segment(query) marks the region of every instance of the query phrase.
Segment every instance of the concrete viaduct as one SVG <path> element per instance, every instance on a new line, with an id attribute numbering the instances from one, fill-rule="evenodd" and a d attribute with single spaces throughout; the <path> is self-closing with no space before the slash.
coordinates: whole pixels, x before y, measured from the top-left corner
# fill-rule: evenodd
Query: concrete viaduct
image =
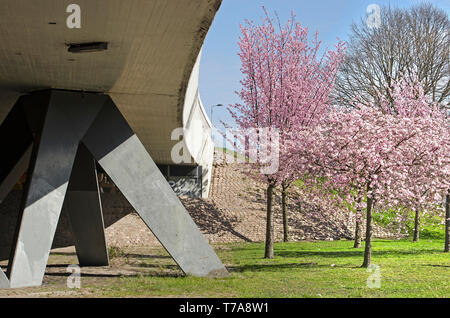
<path id="1" fill-rule="evenodd" d="M 211 124 L 203 108 L 198 91 L 198 80 L 201 46 L 222 0 L 34 0 L 2 0 L 0 4 L 0 194 L 0 205 L 21 177 L 26 176 L 20 209 L 17 213 L 11 243 L 0 242 L 0 248 L 10 249 L 7 270 L 0 270 L 0 288 L 9 288 L 41 285 L 62 207 L 68 211 L 80 265 L 103 266 L 108 264 L 102 208 L 96 169 L 106 172 L 132 206 L 185 273 L 198 276 L 224 276 L 227 271 L 180 202 L 167 181 L 177 184 L 178 194 L 208 196 L 214 147 L 211 137 Z"/>

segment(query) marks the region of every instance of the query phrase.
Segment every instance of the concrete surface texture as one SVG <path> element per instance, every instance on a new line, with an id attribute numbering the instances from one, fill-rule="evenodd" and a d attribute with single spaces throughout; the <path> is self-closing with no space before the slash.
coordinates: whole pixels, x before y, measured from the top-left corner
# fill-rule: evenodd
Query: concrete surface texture
<path id="1" fill-rule="evenodd" d="M 0 37 L 2 44 L 0 55 L 0 122 L 4 119 L 19 95 L 25 92 L 51 88 L 108 93 L 124 115 L 156 163 L 172 164 L 171 149 L 178 142 L 170 138 L 173 130 L 188 122 L 183 116 L 189 118 L 191 112 L 184 109 L 194 110 L 191 117 L 199 117 L 206 129 L 207 121 L 202 114 L 201 103 L 198 99 L 198 76 L 194 75 L 190 81 L 192 70 L 196 62 L 205 36 L 220 5 L 222 0 L 191 0 L 187 1 L 171 0 L 77 0 L 81 10 L 81 28 L 69 29 L 65 23 L 69 15 L 66 10 L 71 1 L 51 0 L 2 0 L 0 4 Z M 68 52 L 67 44 L 92 42 L 103 41 L 108 43 L 107 51 L 76 54 Z M 209 132 L 202 129 L 196 129 L 196 139 L 203 140 L 202 147 L 208 149 L 210 157 L 202 150 L 192 154 L 192 163 L 210 166 L 213 154 L 204 141 Z M 198 150 L 195 143 L 187 148 Z"/>
<path id="2" fill-rule="evenodd" d="M 201 53 L 200 53 L 194 66 L 188 84 L 183 112 L 183 132 L 185 147 L 191 155 L 194 162 L 202 166 L 202 197 L 207 198 L 209 194 L 211 182 L 211 176 L 214 153 L 214 143 L 212 139 L 212 125 L 205 111 L 199 95 L 198 89 L 200 62 Z"/>
<path id="3" fill-rule="evenodd" d="M 63 207 L 67 212 L 70 219 L 70 223 L 79 262 L 80 266 L 108 266 L 109 262 L 104 230 L 104 221 L 99 189 L 97 172 L 95 159 L 82 142 L 78 147 L 67 190 Z"/>

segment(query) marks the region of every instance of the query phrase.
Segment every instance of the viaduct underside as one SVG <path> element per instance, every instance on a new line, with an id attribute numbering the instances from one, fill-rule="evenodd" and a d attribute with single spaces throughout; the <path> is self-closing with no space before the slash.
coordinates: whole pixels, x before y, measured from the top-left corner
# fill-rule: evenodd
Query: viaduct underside
<path id="1" fill-rule="evenodd" d="M 75 241 L 76 251 L 81 265 L 102 266 L 109 264 L 104 233 L 104 224 L 96 168 L 97 163 L 101 166 L 165 248 L 185 273 L 198 276 L 222 276 L 228 273 L 183 206 L 163 175 L 114 103 L 108 95 L 59 90 L 46 90 L 22 96 L 16 103 L 0 127 L 0 147 L 9 150 L 0 156 L 0 201 L 2 201 L 23 174 L 27 171 L 27 178 L 23 194 L 22 203 L 6 274 L 0 270 L 0 288 L 36 286 L 41 284 L 61 211 L 64 205 L 69 216 Z"/>

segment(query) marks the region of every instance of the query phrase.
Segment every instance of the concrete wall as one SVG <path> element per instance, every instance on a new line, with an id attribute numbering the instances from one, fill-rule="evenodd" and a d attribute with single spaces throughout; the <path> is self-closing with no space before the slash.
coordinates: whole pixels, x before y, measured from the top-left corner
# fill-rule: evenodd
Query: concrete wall
<path id="1" fill-rule="evenodd" d="M 202 197 L 208 197 L 211 181 L 211 175 L 214 151 L 214 144 L 212 138 L 212 125 L 206 113 L 201 100 L 198 88 L 201 51 L 192 70 L 186 92 L 183 113 L 183 122 L 184 140 L 187 148 L 192 158 L 192 162 L 202 167 Z"/>

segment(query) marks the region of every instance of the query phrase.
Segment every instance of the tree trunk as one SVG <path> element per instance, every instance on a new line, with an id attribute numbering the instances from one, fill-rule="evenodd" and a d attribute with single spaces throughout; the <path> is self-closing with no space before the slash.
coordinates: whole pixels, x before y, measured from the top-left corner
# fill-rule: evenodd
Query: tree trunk
<path id="1" fill-rule="evenodd" d="M 355 224 L 355 233 L 354 248 L 361 248 L 362 229 L 361 227 L 362 225 L 362 216 L 360 212 L 358 211 L 356 215 Z"/>
<path id="2" fill-rule="evenodd" d="M 361 210 L 360 206 L 361 200 L 361 198 L 358 194 L 357 206 L 357 210 L 355 220 L 355 233 L 354 244 L 354 248 L 361 248 L 362 230 L 362 223 L 363 219 Z"/>
<path id="3" fill-rule="evenodd" d="M 362 267 L 369 267 L 371 264 L 371 255 L 372 249 L 371 251 L 372 235 L 372 220 L 373 216 L 372 214 L 373 202 L 373 198 L 368 197 L 367 200 L 367 206 L 366 227 L 365 247 L 364 256 L 364 261 L 362 265 Z"/>
<path id="4" fill-rule="evenodd" d="M 446 211 L 445 216 L 446 220 L 445 221 L 445 240 L 444 245 L 445 243 L 444 252 L 449 252 L 450 250 L 450 188 L 446 196 L 446 200 L 445 211 Z"/>
<path id="5" fill-rule="evenodd" d="M 267 210 L 266 231 L 266 235 L 265 254 L 265 258 L 269 258 L 270 259 L 274 258 L 274 232 L 273 228 L 272 211 L 272 207 L 273 193 L 274 185 L 270 182 L 267 189 Z"/>
<path id="6" fill-rule="evenodd" d="M 414 233 L 413 234 L 413 242 L 418 242 L 419 240 L 420 221 L 420 214 L 419 209 L 416 209 L 415 212 Z"/>
<path id="7" fill-rule="evenodd" d="M 282 186 L 282 208 L 283 228 L 283 238 L 284 242 L 288 242 L 289 240 L 289 233 L 288 222 L 287 199 L 287 185 L 286 187 L 283 183 Z"/>

